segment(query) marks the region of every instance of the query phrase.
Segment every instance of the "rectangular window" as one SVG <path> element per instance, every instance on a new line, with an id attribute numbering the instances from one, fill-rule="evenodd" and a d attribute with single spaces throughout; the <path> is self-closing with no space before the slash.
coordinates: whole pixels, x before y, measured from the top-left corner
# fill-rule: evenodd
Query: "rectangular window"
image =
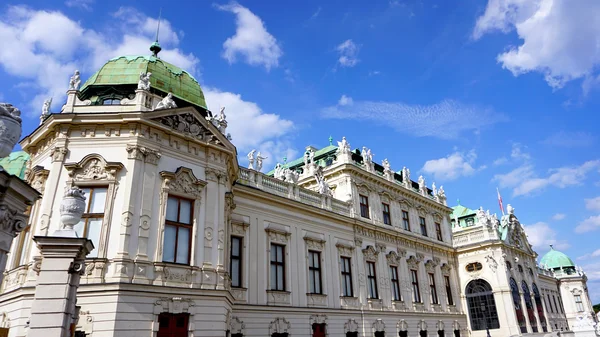
<path id="1" fill-rule="evenodd" d="M 352 275 L 351 266 L 351 259 L 348 257 L 341 257 L 341 266 L 342 288 L 342 296 L 353 297 Z"/>
<path id="2" fill-rule="evenodd" d="M 367 274 L 368 284 L 369 298 L 376 299 L 378 298 L 376 271 L 375 262 L 372 262 L 368 261 L 367 264 L 367 268 L 368 276 Z"/>
<path id="3" fill-rule="evenodd" d="M 430 299 L 432 304 L 439 304 L 437 293 L 436 285 L 435 282 L 435 278 L 434 273 L 428 273 L 429 277 L 430 295 Z"/>
<path id="4" fill-rule="evenodd" d="M 276 244 L 271 244 L 270 261 L 270 289 L 277 291 L 285 291 L 285 246 Z"/>
<path id="5" fill-rule="evenodd" d="M 420 229 L 421 233 L 423 236 L 427 236 L 427 229 L 425 219 L 424 217 L 419 217 Z"/>
<path id="6" fill-rule="evenodd" d="M 551 294 L 547 294 L 548 299 L 549 307 L 551 313 L 554 313 L 554 311 L 551 300 L 550 295 Z"/>
<path id="7" fill-rule="evenodd" d="M 444 276 L 445 290 L 446 290 L 447 302 L 448 305 L 454 305 L 451 287 L 450 278 L 449 276 Z"/>
<path id="8" fill-rule="evenodd" d="M 556 301 L 556 297 L 553 295 L 554 308 L 555 308 L 556 313 L 559 313 L 559 308 Z"/>
<path id="9" fill-rule="evenodd" d="M 584 310 L 583 304 L 582 301 L 581 295 L 574 295 L 576 304 L 577 311 L 579 312 L 583 312 Z"/>
<path id="10" fill-rule="evenodd" d="M 369 213 L 369 208 L 368 197 L 363 195 L 359 195 L 360 204 L 360 208 L 361 216 L 365 218 L 370 218 Z"/>
<path id="11" fill-rule="evenodd" d="M 442 241 L 443 241 L 442 231 L 441 228 L 441 224 L 439 223 L 435 223 L 435 227 L 437 240 Z"/>
<path id="12" fill-rule="evenodd" d="M 232 236 L 231 239 L 230 265 L 231 285 L 233 287 L 242 287 L 242 246 L 243 248 L 242 241 L 243 239 L 240 237 Z"/>
<path id="13" fill-rule="evenodd" d="M 395 301 L 400 301 L 402 300 L 399 283 L 398 274 L 398 268 L 395 266 L 391 266 L 389 267 L 390 271 L 390 276 L 392 288 L 392 299 Z"/>
<path id="14" fill-rule="evenodd" d="M 402 217 L 403 225 L 404 229 L 410 231 L 410 226 L 409 215 L 408 211 L 404 211 L 403 209 L 402 213 Z"/>
<path id="15" fill-rule="evenodd" d="M 385 225 L 392 225 L 391 221 L 391 217 L 390 208 L 389 204 L 383 203 L 382 202 L 383 216 L 383 221 Z"/>
<path id="16" fill-rule="evenodd" d="M 84 237 L 90 239 L 94 245 L 95 249 L 86 256 L 90 258 L 98 257 L 97 256 L 99 246 L 100 236 L 103 221 L 108 187 L 85 187 L 81 189 L 85 192 L 86 200 L 85 212 L 82 217 L 82 218 L 78 224 L 74 226 L 74 229 L 77 233 L 79 237 Z"/>
<path id="17" fill-rule="evenodd" d="M 418 280 L 418 275 L 417 270 L 410 270 L 411 275 L 411 279 L 413 294 L 413 302 L 416 303 L 422 303 L 421 298 Z"/>
<path id="18" fill-rule="evenodd" d="M 309 292 L 313 294 L 322 294 L 321 270 L 320 252 L 314 251 L 308 251 L 309 259 Z"/>
<path id="19" fill-rule="evenodd" d="M 163 262 L 168 262 L 180 264 L 189 264 L 190 260 L 192 232 L 193 208 L 193 204 L 192 200 L 177 197 L 169 195 L 167 201 L 167 207 L 165 221 L 164 241 L 163 258 Z"/>

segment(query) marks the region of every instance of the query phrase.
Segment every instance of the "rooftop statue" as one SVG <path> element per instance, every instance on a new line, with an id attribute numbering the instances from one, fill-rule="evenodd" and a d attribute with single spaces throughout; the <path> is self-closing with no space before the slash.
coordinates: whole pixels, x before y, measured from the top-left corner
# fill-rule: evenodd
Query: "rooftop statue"
<path id="1" fill-rule="evenodd" d="M 69 82 L 69 90 L 79 90 L 79 89 L 81 82 L 79 70 L 75 70 L 73 77 L 72 75 Z"/>
<path id="2" fill-rule="evenodd" d="M 269 158 L 267 157 L 262 157 L 260 151 L 257 153 L 256 160 L 256 170 L 260 172 L 262 168 L 263 164 L 263 160 Z"/>
<path id="3" fill-rule="evenodd" d="M 282 180 L 285 178 L 284 172 L 284 168 L 282 164 L 278 163 L 276 163 L 274 170 L 274 178 Z"/>
<path id="4" fill-rule="evenodd" d="M 382 165 L 384 168 L 384 172 L 389 171 L 391 171 L 391 166 L 387 158 L 382 161 Z"/>
<path id="5" fill-rule="evenodd" d="M 446 198 L 445 192 L 443 186 L 444 185 L 440 186 L 439 190 L 437 194 L 438 197 L 441 198 Z"/>
<path id="6" fill-rule="evenodd" d="M 0 103 L 0 158 L 3 158 L 9 155 L 21 136 L 21 123 L 20 110 L 8 103 Z M 1 165 L 0 170 L 2 170 Z"/>
<path id="7" fill-rule="evenodd" d="M 41 123 L 44 119 L 50 115 L 50 111 L 52 100 L 52 98 L 49 98 L 44 101 L 42 108 L 42 113 L 40 117 L 40 118 Z"/>
<path id="8" fill-rule="evenodd" d="M 436 186 L 435 182 L 433 182 L 432 185 L 432 192 L 434 197 L 438 195 L 437 187 Z"/>
<path id="9" fill-rule="evenodd" d="M 426 189 L 425 180 L 423 176 L 421 174 L 418 179 L 419 190 L 421 191 L 425 191 Z"/>
<path id="10" fill-rule="evenodd" d="M 172 93 L 168 93 L 167 96 L 162 99 L 157 105 L 155 109 L 155 110 L 168 109 L 177 108 L 176 103 L 174 102 Z"/>
<path id="11" fill-rule="evenodd" d="M 247 156 L 249 163 L 248 167 L 250 170 L 254 170 L 254 163 L 255 159 L 254 155 L 256 151 L 255 149 L 254 149 L 250 151 Z"/>
<path id="12" fill-rule="evenodd" d="M 332 196 L 332 192 L 330 188 L 325 179 L 323 169 L 320 165 L 315 171 L 314 175 L 317 182 L 318 192 L 321 194 Z"/>
<path id="13" fill-rule="evenodd" d="M 513 223 L 513 218 L 517 218 L 514 215 L 514 209 L 509 203 L 507 206 L 507 213 L 509 213 L 502 216 L 500 221 L 500 225 L 498 229 L 500 237 L 502 240 L 506 241 L 508 237 L 509 232 L 512 228 L 511 227 L 512 221 Z"/>
<path id="14" fill-rule="evenodd" d="M 150 90 L 150 78 L 152 74 L 153 73 L 149 72 L 145 73 L 146 72 L 141 72 L 139 78 L 137 89 L 140 90 Z"/>
<path id="15" fill-rule="evenodd" d="M 296 171 L 286 168 L 285 170 L 284 168 L 284 173 L 285 181 L 291 183 L 296 184 L 298 180 L 299 176 L 299 173 Z"/>
<path id="16" fill-rule="evenodd" d="M 338 152 L 341 153 L 349 153 L 351 152 L 351 148 L 349 143 L 347 142 L 346 137 L 343 137 L 341 142 L 338 141 Z"/>
<path id="17" fill-rule="evenodd" d="M 410 171 L 407 167 L 403 167 L 402 171 L 403 181 L 406 185 L 410 185 Z"/>
<path id="18" fill-rule="evenodd" d="M 483 208 L 481 206 L 476 212 L 476 216 L 477 222 L 479 225 L 483 225 L 487 224 L 487 217 L 485 212 Z"/>

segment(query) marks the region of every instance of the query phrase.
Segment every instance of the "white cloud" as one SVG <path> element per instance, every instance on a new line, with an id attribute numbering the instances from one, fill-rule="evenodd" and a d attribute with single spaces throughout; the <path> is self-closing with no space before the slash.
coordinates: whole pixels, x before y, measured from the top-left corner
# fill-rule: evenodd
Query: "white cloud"
<path id="1" fill-rule="evenodd" d="M 519 160 L 527 161 L 531 158 L 529 153 L 525 152 L 523 146 L 519 143 L 514 143 L 512 144 L 511 157 L 512 159 Z"/>
<path id="2" fill-rule="evenodd" d="M 262 20 L 247 8 L 242 6 L 235 2 L 222 6 L 217 6 L 218 9 L 230 12 L 236 14 L 236 34 L 226 40 L 223 44 L 224 49 L 222 55 L 230 63 L 236 63 L 238 55 L 243 56 L 246 63 L 255 66 L 264 66 L 268 72 L 272 67 L 278 67 L 279 63 L 279 59 L 283 53 L 275 37 L 268 32 Z"/>
<path id="3" fill-rule="evenodd" d="M 557 250 L 563 250 L 569 248 L 570 246 L 565 240 L 556 240 L 557 233 L 546 223 L 542 222 L 538 222 L 531 225 L 524 226 L 528 239 L 529 243 L 533 246 L 534 250 L 539 251 L 546 251 L 549 249 L 549 245 L 553 245 Z"/>
<path id="4" fill-rule="evenodd" d="M 229 92 L 225 92 L 214 88 L 205 87 L 204 92 L 209 110 L 218 111 L 222 106 L 226 107 L 226 112 L 228 123 L 228 131 L 232 134 L 233 142 L 240 152 L 240 154 L 244 159 L 246 152 L 255 149 L 268 157 L 264 162 L 265 169 L 271 164 L 281 160 L 286 154 L 291 161 L 295 153 L 291 144 L 286 138 L 293 130 L 293 122 L 282 118 L 276 114 L 263 112 L 261 108 L 256 103 L 243 100 L 241 95 Z"/>
<path id="5" fill-rule="evenodd" d="M 92 5 L 94 4 L 95 0 L 66 0 L 65 3 L 66 7 L 78 8 L 83 10 L 90 11 L 92 10 Z"/>
<path id="6" fill-rule="evenodd" d="M 587 199 L 585 199 L 585 203 L 586 209 L 596 211 L 600 211 L 600 196 L 598 197 Z"/>
<path id="7" fill-rule="evenodd" d="M 566 214 L 562 213 L 557 213 L 552 216 L 552 218 L 553 220 L 558 221 L 562 220 L 566 218 Z"/>
<path id="8" fill-rule="evenodd" d="M 492 31 L 510 32 L 514 29 L 522 42 L 518 47 L 512 46 L 497 56 L 498 62 L 516 76 L 533 71 L 543 74 L 548 84 L 554 88 L 561 88 L 565 83 L 574 79 L 585 78 L 591 75 L 600 63 L 600 45 L 598 38 L 600 31 L 596 18 L 600 16 L 600 3 L 596 0 L 582 0 L 575 2 L 567 0 L 489 0 L 484 14 L 478 18 L 472 36 L 477 39 Z"/>
<path id="9" fill-rule="evenodd" d="M 564 188 L 571 186 L 581 185 L 586 178 L 588 173 L 593 170 L 600 168 L 600 160 L 592 160 L 577 166 L 564 167 L 548 170 L 548 176 L 541 178 L 535 173 L 532 164 L 526 164 L 511 171 L 505 174 L 497 174 L 493 177 L 492 181 L 498 182 L 501 187 L 513 187 L 513 196 L 527 195 L 549 186 Z"/>
<path id="10" fill-rule="evenodd" d="M 345 67 L 353 67 L 359 62 L 358 55 L 360 49 L 350 38 L 336 47 L 336 49 L 339 55 L 338 62 L 340 66 Z"/>
<path id="11" fill-rule="evenodd" d="M 376 70 L 377 71 L 371 71 L 367 74 L 370 76 L 376 76 L 381 74 L 381 72 Z"/>
<path id="12" fill-rule="evenodd" d="M 595 137 L 591 134 L 587 132 L 572 132 L 560 131 L 549 136 L 549 137 L 542 141 L 543 144 L 558 147 L 572 148 L 577 147 L 582 147 L 591 146 L 595 141 Z"/>
<path id="13" fill-rule="evenodd" d="M 320 5 L 317 9 L 312 15 L 310 19 L 314 19 L 318 17 L 320 14 L 322 9 Z"/>
<path id="14" fill-rule="evenodd" d="M 591 253 L 583 255 L 584 256 L 577 257 L 577 260 L 583 260 L 596 257 L 600 257 L 600 249 L 597 249 Z"/>
<path id="15" fill-rule="evenodd" d="M 393 128 L 400 132 L 420 137 L 429 136 L 445 139 L 456 139 L 467 131 L 474 131 L 507 120 L 505 116 L 490 109 L 476 106 L 463 104 L 452 100 L 445 100 L 439 103 L 431 105 L 411 105 L 401 102 L 359 101 L 355 100 L 352 105 L 335 105 L 322 109 L 323 118 L 340 119 L 352 119 L 362 121 L 369 121 Z"/>
<path id="16" fill-rule="evenodd" d="M 493 161 L 493 165 L 496 166 L 502 165 L 507 163 L 508 161 L 509 160 L 505 157 L 500 157 Z"/>
<path id="17" fill-rule="evenodd" d="M 575 228 L 575 232 L 578 233 L 584 233 L 593 231 L 598 230 L 600 229 L 600 215 L 595 215 L 597 216 L 591 216 L 584 220 Z"/>
<path id="18" fill-rule="evenodd" d="M 353 100 L 352 98 L 345 95 L 342 95 L 338 102 L 338 105 L 343 106 L 347 105 L 351 105 L 353 104 Z"/>
<path id="19" fill-rule="evenodd" d="M 446 181 L 454 180 L 462 176 L 469 176 L 475 173 L 477 171 L 473 166 L 477 156 L 474 150 L 472 150 L 467 153 L 457 152 L 451 154 L 446 157 L 427 161 L 425 163 L 421 170 L 428 174 L 432 174 L 435 180 Z"/>
<path id="20" fill-rule="evenodd" d="M 110 58 L 125 54 L 149 54 L 149 47 L 154 38 L 155 30 L 151 31 L 152 19 L 132 9 L 122 9 L 117 12 L 108 33 L 85 28 L 81 22 L 76 21 L 57 11 L 34 10 L 23 6 L 12 6 L 0 18 L 0 40 L 10 48 L 0 48 L 0 64 L 7 73 L 22 81 L 17 89 L 25 92 L 24 96 L 31 97 L 28 101 L 31 105 L 29 109 L 22 109 L 28 117 L 40 115 L 43 100 L 52 96 L 54 104 L 52 111 L 58 110 L 67 90 L 69 78 L 77 68 L 85 74 L 93 72 Z M 198 60 L 191 54 L 184 54 L 176 48 L 179 41 L 178 34 L 173 33 L 168 21 L 161 21 L 161 36 L 165 39 L 160 41 L 164 48 L 161 57 L 192 72 Z M 118 14 L 128 10 L 127 16 Z M 130 25 L 135 20 L 136 25 Z"/>

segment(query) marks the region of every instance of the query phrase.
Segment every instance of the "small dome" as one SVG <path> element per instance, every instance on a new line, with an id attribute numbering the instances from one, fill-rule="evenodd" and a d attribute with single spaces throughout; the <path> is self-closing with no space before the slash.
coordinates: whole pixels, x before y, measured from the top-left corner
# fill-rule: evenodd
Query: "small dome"
<path id="1" fill-rule="evenodd" d="M 193 105 L 198 106 L 206 110 L 206 104 L 203 92 L 197 80 L 190 74 L 184 70 L 160 59 L 154 56 L 122 56 L 111 59 L 104 65 L 81 86 L 80 93 L 81 97 L 85 99 L 91 99 L 94 103 L 94 97 L 111 87 L 131 87 L 131 94 L 137 87 L 139 79 L 141 73 L 151 72 L 150 85 L 152 89 L 161 91 L 165 95 L 170 92 L 176 97 Z"/>
<path id="2" fill-rule="evenodd" d="M 565 254 L 561 252 L 554 249 L 551 244 L 551 250 L 544 255 L 540 260 L 540 264 L 548 268 L 553 269 L 568 268 L 566 267 L 573 268 L 576 266 L 571 259 Z"/>

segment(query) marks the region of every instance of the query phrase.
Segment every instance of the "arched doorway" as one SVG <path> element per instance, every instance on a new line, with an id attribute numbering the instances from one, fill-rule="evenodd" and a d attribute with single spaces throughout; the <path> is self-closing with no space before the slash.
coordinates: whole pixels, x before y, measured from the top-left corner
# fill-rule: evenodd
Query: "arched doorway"
<path id="1" fill-rule="evenodd" d="M 478 280 L 473 280 L 467 284 L 465 294 L 466 294 L 468 309 L 472 330 L 498 329 L 500 326 L 496 306 L 492 289 L 488 282 L 480 279 Z"/>
<path id="2" fill-rule="evenodd" d="M 510 278 L 510 283 L 511 293 L 516 314 L 521 333 L 527 333 L 526 321 L 523 310 L 518 286 L 514 278 Z"/>

